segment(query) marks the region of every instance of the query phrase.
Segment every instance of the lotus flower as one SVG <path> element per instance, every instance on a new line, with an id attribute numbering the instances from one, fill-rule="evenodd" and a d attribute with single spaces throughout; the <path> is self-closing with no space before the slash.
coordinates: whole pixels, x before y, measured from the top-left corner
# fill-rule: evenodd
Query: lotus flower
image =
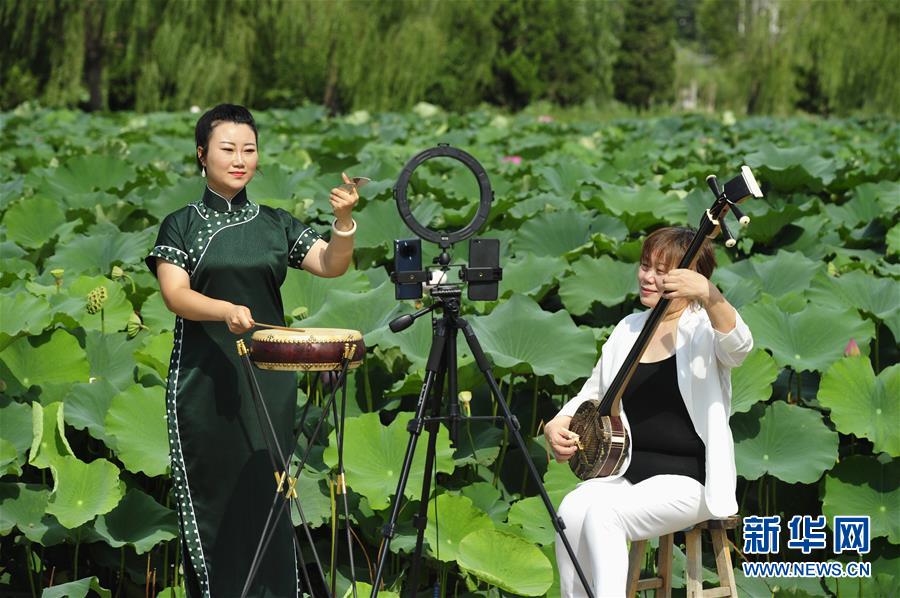
<path id="1" fill-rule="evenodd" d="M 851 338 L 844 350 L 844 356 L 860 356 L 861 352 L 859 347 L 855 339 Z"/>
<path id="2" fill-rule="evenodd" d="M 512 155 L 510 156 L 505 156 L 502 158 L 502 162 L 507 163 L 511 163 L 515 165 L 520 165 L 522 162 L 522 157 L 518 155 Z"/>
<path id="3" fill-rule="evenodd" d="M 537 118 L 538 122 L 543 123 L 550 123 L 554 121 L 553 117 L 549 115 L 539 115 Z"/>

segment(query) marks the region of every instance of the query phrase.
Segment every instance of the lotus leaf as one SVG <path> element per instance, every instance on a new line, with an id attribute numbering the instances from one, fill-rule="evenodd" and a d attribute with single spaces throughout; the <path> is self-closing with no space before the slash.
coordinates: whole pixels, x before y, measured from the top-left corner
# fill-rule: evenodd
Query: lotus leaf
<path id="1" fill-rule="evenodd" d="M 119 469 L 112 463 L 103 459 L 96 459 L 88 464 L 72 456 L 64 456 L 55 461 L 51 467 L 54 479 L 54 489 L 47 510 L 49 514 L 55 515 L 63 526 L 69 529 L 74 529 L 91 520 L 97 515 L 109 512 L 118 504 L 124 494 L 124 485 L 119 479 Z"/>
<path id="2" fill-rule="evenodd" d="M 410 435 L 405 428 L 412 414 L 402 413 L 388 426 L 383 426 L 378 413 L 367 413 L 358 417 L 348 418 L 345 423 L 344 454 L 347 484 L 352 490 L 366 497 L 372 509 L 383 510 L 390 506 L 391 497 L 396 489 Z M 427 435 L 422 435 L 419 439 L 404 494 L 408 498 L 419 500 L 424 470 Z M 436 471 L 452 472 L 454 468 L 452 453 L 446 429 L 441 427 L 438 434 L 436 461 Z M 329 445 L 324 454 L 325 463 L 331 468 L 337 465 L 337 453 L 333 432 L 329 437 Z"/>
<path id="3" fill-rule="evenodd" d="M 484 512 L 497 524 L 505 521 L 510 506 L 502 497 L 500 491 L 489 482 L 475 482 L 460 489 L 461 495 L 471 500 L 474 507 Z"/>
<path id="4" fill-rule="evenodd" d="M 734 415 L 731 422 L 735 443 L 735 460 L 738 474 L 748 480 L 754 480 L 768 473 L 787 483 L 812 483 L 819 479 L 824 471 L 828 470 L 837 459 L 838 435 L 829 429 L 822 420 L 822 416 L 816 411 L 779 401 L 770 405 L 756 404 L 746 413 Z"/>
<path id="5" fill-rule="evenodd" d="M 333 328 L 344 328 L 359 331 L 365 335 L 368 343 L 368 335 L 384 326 L 404 308 L 393 297 L 393 283 L 387 281 L 378 287 L 363 293 L 336 290 L 331 293 L 328 300 L 318 312 L 303 321 L 303 327 L 312 327 L 321 326 Z"/>
<path id="6" fill-rule="evenodd" d="M 176 513 L 156 502 L 151 496 L 137 489 L 131 489 L 113 510 L 108 513 L 98 516 L 94 526 L 96 531 L 110 546 L 117 548 L 127 544 L 134 547 L 137 554 L 144 554 L 160 543 L 176 538 L 178 534 L 178 523 Z"/>
<path id="7" fill-rule="evenodd" d="M 156 234 L 154 230 L 150 229 L 138 232 L 124 232 L 117 230 L 112 224 L 89 231 L 88 235 L 79 234 L 72 240 L 57 248 L 56 253 L 47 260 L 44 267 L 45 271 L 60 268 L 70 272 L 88 275 L 108 274 L 113 265 L 135 265 L 140 263 L 147 254 Z"/>
<path id="8" fill-rule="evenodd" d="M 32 249 L 42 247 L 54 233 L 55 229 L 65 221 L 65 215 L 58 201 L 42 196 L 37 196 L 22 200 L 12 205 L 4 215 L 4 222 L 7 227 L 9 238 L 24 247 Z"/>
<path id="9" fill-rule="evenodd" d="M 782 149 L 770 143 L 766 143 L 761 146 L 757 152 L 747 155 L 745 161 L 759 178 L 775 189 L 788 192 L 805 190 L 818 191 L 834 179 L 836 169 L 834 161 L 821 157 L 820 150 L 812 146 L 795 146 Z"/>
<path id="10" fill-rule="evenodd" d="M 588 376 L 595 362 L 595 346 L 590 331 L 577 328 L 569 315 L 564 310 L 552 314 L 542 310 L 532 299 L 515 294 L 510 300 L 497 307 L 490 315 L 471 318 L 471 324 L 484 350 L 493 360 L 497 366 L 518 372 L 552 376 L 556 384 L 567 384 L 579 378 Z"/>
<path id="11" fill-rule="evenodd" d="M 518 501 L 512 504 L 509 511 L 508 524 L 520 526 L 522 530 L 521 536 L 530 542 L 540 545 L 546 545 L 554 542 L 556 533 L 541 497 L 533 496 Z"/>
<path id="12" fill-rule="evenodd" d="M 492 529 L 482 529 L 469 534 L 460 542 L 458 564 L 464 571 L 491 585 L 496 586 L 503 590 L 522 596 L 541 596 L 549 589 L 553 580 L 552 566 L 548 559 L 532 544 L 512 534 Z"/>
<path id="13" fill-rule="evenodd" d="M 62 527 L 54 516 L 45 514 L 51 491 L 39 485 L 18 483 L 16 484 L 0 484 L 0 536 L 5 535 L 14 526 L 29 540 L 49 547 L 60 543 L 68 539 L 68 530 Z"/>
<path id="14" fill-rule="evenodd" d="M 440 494 L 428 503 L 428 523 L 425 529 L 425 537 L 428 543 L 430 553 L 439 560 L 445 562 L 456 562 L 459 556 L 458 549 L 460 543 L 469 533 L 482 529 L 493 529 L 494 525 L 491 519 L 485 512 L 474 506 L 471 500 L 464 496 L 445 494 Z"/>
<path id="15" fill-rule="evenodd" d="M 133 342 L 130 344 L 126 333 L 108 334 L 104 335 L 96 331 L 89 331 L 86 336 L 86 351 L 91 368 L 91 377 L 96 380 L 107 380 L 118 389 L 122 390 L 133 384 L 133 371 L 135 367 L 135 363 L 132 353 Z"/>
<path id="16" fill-rule="evenodd" d="M 296 487 L 301 503 L 304 517 L 311 528 L 316 528 L 331 520 L 331 502 L 328 489 L 322 478 L 314 476 L 308 469 L 303 471 L 297 480 Z M 299 526 L 303 523 L 296 509 L 291 505 L 291 517 L 295 526 Z"/>
<path id="17" fill-rule="evenodd" d="M 39 337 L 22 337 L 13 342 L 0 353 L 0 358 L 20 384 L 26 389 L 33 384 L 40 384 L 45 392 L 52 386 L 66 385 L 75 382 L 86 381 L 89 376 L 89 367 L 85 353 L 73 336 L 61 330 L 57 330 Z"/>
<path id="18" fill-rule="evenodd" d="M 38 335 L 52 323 L 52 315 L 49 302 L 44 297 L 37 297 L 27 292 L 20 292 L 0 294 L 0 314 L 5 314 L 0 320 L 0 351 L 12 342 L 14 337 L 23 332 L 28 335 Z"/>
<path id="19" fill-rule="evenodd" d="M 60 402 L 54 402 L 44 407 L 37 403 L 32 403 L 32 441 L 29 459 L 29 463 L 39 468 L 47 468 L 66 456 L 75 456 L 65 436 L 64 425 L 64 405 Z"/>
<path id="20" fill-rule="evenodd" d="M 134 166 L 123 160 L 107 155 L 94 154 L 77 156 L 68 160 L 46 179 L 46 191 L 54 193 L 54 196 L 65 201 L 73 195 L 92 192 L 98 190 L 102 191 L 122 188 L 128 182 L 135 179 L 137 173 Z"/>
<path id="21" fill-rule="evenodd" d="M 517 220 L 526 220 L 531 217 L 540 212 L 549 212 L 563 210 L 567 209 L 571 207 L 571 201 L 553 193 L 539 193 L 535 194 L 530 194 L 515 202 L 504 216 L 504 218 L 510 217 Z"/>
<path id="22" fill-rule="evenodd" d="M 887 255 L 895 255 L 900 254 L 900 224 L 896 224 L 890 228 L 886 235 Z"/>
<path id="23" fill-rule="evenodd" d="M 357 596 L 366 596 L 371 594 L 373 588 L 370 584 L 363 582 L 358 582 L 356 585 Z M 384 598 L 401 598 L 400 593 L 386 590 L 379 590 L 378 595 Z M 351 587 L 344 593 L 342 598 L 353 598 L 353 588 Z"/>
<path id="24" fill-rule="evenodd" d="M 0 460 L 0 475 L 6 473 L 21 474 L 21 466 L 27 462 L 26 453 L 32 447 L 33 431 L 32 408 L 29 404 L 18 403 L 11 400 L 0 406 L 0 440 L 5 448 L 3 456 Z"/>
<path id="25" fill-rule="evenodd" d="M 0 536 L 7 536 L 12 529 L 17 527 L 24 533 L 29 530 L 40 526 L 49 498 L 49 490 L 35 484 L 9 483 L 1 483 L 0 488 Z"/>
<path id="26" fill-rule="evenodd" d="M 770 243 L 781 230 L 785 227 L 792 224 L 804 214 L 804 209 L 812 207 L 810 202 L 801 205 L 796 196 L 786 199 L 778 195 L 772 197 L 765 197 L 761 199 L 755 199 L 743 203 L 741 208 L 751 219 L 749 226 L 741 232 L 740 237 L 745 236 L 762 243 Z M 709 197 L 704 193 L 704 201 Z M 708 206 L 704 205 L 704 209 Z"/>
<path id="27" fill-rule="evenodd" d="M 532 254 L 539 256 L 562 256 L 587 244 L 590 240 L 590 220 L 587 213 L 570 210 L 547 212 L 539 215 L 523 223 L 513 241 L 513 248 L 517 257 Z"/>
<path id="28" fill-rule="evenodd" d="M 142 205 L 151 215 L 161 221 L 165 216 L 202 198 L 204 191 L 204 184 L 195 177 L 182 177 L 170 186 L 160 188 L 155 194 L 145 199 Z"/>
<path id="29" fill-rule="evenodd" d="M 896 516 L 900 508 L 900 461 L 894 460 L 883 462 L 879 459 L 863 456 L 851 456 L 841 460 L 826 476 L 822 512 L 826 516 L 829 526 L 833 526 L 833 516 L 865 515 L 870 517 L 871 538 L 886 536 L 892 544 L 900 544 L 900 519 Z"/>
<path id="30" fill-rule="evenodd" d="M 144 302 L 140 310 L 140 315 L 142 322 L 152 333 L 157 333 L 174 330 L 175 320 L 176 316 L 173 312 L 169 311 L 164 302 L 161 293 L 157 291 L 151 294 Z"/>
<path id="31" fill-rule="evenodd" d="M 877 203 L 883 213 L 873 216 L 873 218 L 878 218 L 884 215 L 889 216 L 897 211 L 900 207 L 900 183 L 896 180 L 882 180 L 877 182 L 865 182 L 855 187 L 852 194 L 854 200 L 858 200 L 865 204 L 873 201 Z M 860 223 L 865 222 L 865 220 L 861 220 Z"/>
<path id="32" fill-rule="evenodd" d="M 308 315 L 314 315 L 329 301 L 334 291 L 342 291 L 354 293 L 369 291 L 370 287 L 367 277 L 362 271 L 352 270 L 337 278 L 326 278 L 313 276 L 293 270 L 288 272 L 286 279 L 281 288 L 282 299 L 287 315 L 294 315 L 298 309 L 306 308 Z M 295 320 L 295 326 L 303 325 Z"/>
<path id="33" fill-rule="evenodd" d="M 685 224 L 687 220 L 687 206 L 676 195 L 664 192 L 652 183 L 636 188 L 620 186 L 609 183 L 602 183 L 599 196 L 588 204 L 594 207 L 601 207 L 610 213 L 620 218 L 631 233 L 651 228 L 657 224 Z"/>
<path id="34" fill-rule="evenodd" d="M 527 254 L 519 259 L 508 261 L 503 267 L 503 277 L 499 284 L 499 291 L 500 297 L 508 297 L 514 294 L 523 294 L 539 301 L 547 292 L 563 275 L 568 266 L 565 258 L 554 256 L 542 256 Z"/>
<path id="35" fill-rule="evenodd" d="M 849 201 L 839 205 L 831 203 L 824 204 L 823 208 L 834 226 L 848 229 L 852 229 L 862 224 L 867 224 L 878 219 L 883 215 L 882 208 L 873 192 L 864 190 L 866 185 L 862 185 L 856 188 L 854 195 Z"/>
<path id="36" fill-rule="evenodd" d="M 820 306 L 831 306 L 842 309 L 850 307 L 872 314 L 888 326 L 895 338 L 900 338 L 900 321 L 896 318 L 900 310 L 900 296 L 896 281 L 886 278 L 878 278 L 857 269 L 837 277 L 829 277 L 823 274 L 815 278 L 807 294 L 810 300 Z"/>
<path id="37" fill-rule="evenodd" d="M 597 259 L 583 256 L 572 265 L 572 273 L 560 281 L 559 294 L 568 311 L 576 316 L 586 313 L 596 301 L 610 308 L 621 303 L 637 291 L 636 264 L 624 263 L 604 255 Z"/>
<path id="38" fill-rule="evenodd" d="M 854 338 L 858 344 L 868 343 L 874 335 L 874 327 L 871 321 L 862 319 L 855 309 L 849 308 L 845 310 L 809 305 L 801 312 L 790 314 L 783 311 L 769 298 L 744 307 L 741 314 L 753 333 L 756 345 L 770 350 L 778 366 L 788 366 L 797 371 L 809 370 L 824 371 L 835 361 L 841 357 L 848 342 Z"/>
<path id="39" fill-rule="evenodd" d="M 84 578 L 79 580 L 57 585 L 44 589 L 40 598 L 86 598 L 91 591 L 101 598 L 110 598 L 111 594 L 110 590 L 105 589 L 101 586 L 98 578 L 96 576 L 88 578 Z"/>
<path id="40" fill-rule="evenodd" d="M 732 389 L 731 414 L 745 412 L 759 402 L 768 400 L 772 393 L 772 385 L 775 381 L 779 371 L 772 357 L 766 352 L 758 348 L 750 353 L 740 367 L 731 371 Z"/>
<path id="41" fill-rule="evenodd" d="M 137 362 L 148 366 L 158 373 L 160 377 L 164 379 L 167 375 L 174 339 L 173 333 L 168 332 L 150 337 L 142 348 L 134 352 L 134 357 Z"/>
<path id="42" fill-rule="evenodd" d="M 869 358 L 860 357 L 846 357 L 836 362 L 827 370 L 820 383 L 817 398 L 822 406 L 830 409 L 830 418 L 840 432 L 866 438 L 872 441 L 875 451 L 883 451 L 895 457 L 900 456 L 900 436 L 897 432 L 897 425 L 900 419 L 900 363 L 884 369 L 876 378 Z"/>
<path id="43" fill-rule="evenodd" d="M 567 463 L 558 463 L 552 459 L 548 464 L 546 472 L 544 476 L 544 487 L 548 494 L 555 508 L 558 508 L 566 494 L 572 491 L 581 480 L 573 473 Z"/>
<path id="44" fill-rule="evenodd" d="M 359 213 L 356 217 L 358 221 L 366 225 L 359 227 L 356 237 L 355 244 L 357 248 L 369 248 L 386 247 L 390 244 L 392 239 L 402 239 L 414 237 L 401 218 L 395 203 L 391 201 L 371 201 Z M 413 215 L 422 225 L 428 226 L 441 211 L 440 204 L 433 202 L 421 202 L 412 209 Z"/>
<path id="45" fill-rule="evenodd" d="M 112 399 L 105 421 L 106 433 L 115 438 L 116 453 L 128 470 L 134 472 L 143 472 L 150 477 L 164 474 L 169 464 L 167 429 L 165 410 L 165 389 L 157 386 L 149 388 L 137 385 L 133 385 Z"/>
<path id="46" fill-rule="evenodd" d="M 727 290 L 750 282 L 761 291 L 778 298 L 793 292 L 806 290 L 817 270 L 823 269 L 821 263 L 815 262 L 798 253 L 779 251 L 776 256 L 758 256 L 716 270 L 714 280 Z"/>
<path id="47" fill-rule="evenodd" d="M 469 464 L 489 465 L 495 461 L 500 452 L 500 446 L 503 433 L 498 427 L 486 425 L 481 422 L 476 423 L 466 422 L 464 427 L 460 428 L 460 437 L 457 441 L 457 450 L 455 456 L 455 460 L 458 466 Z M 472 426 L 477 426 L 473 431 Z"/>
<path id="48" fill-rule="evenodd" d="M 70 285 L 66 291 L 71 300 L 55 308 L 65 307 L 65 313 L 77 321 L 80 326 L 86 330 L 99 330 L 105 332 L 113 332 L 126 329 L 129 319 L 133 312 L 133 307 L 127 298 L 121 285 L 102 276 L 86 277 L 82 276 Z M 107 290 L 107 298 L 102 307 L 102 312 L 91 314 L 87 312 L 88 295 L 95 289 L 102 286 Z"/>
<path id="49" fill-rule="evenodd" d="M 286 201 L 294 197 L 296 190 L 296 182 L 308 175 L 302 171 L 292 173 L 281 167 L 275 166 L 258 172 L 248 187 L 248 194 L 254 201 L 270 205 L 270 200 Z M 289 213 L 292 209 L 285 208 Z"/>
<path id="50" fill-rule="evenodd" d="M 587 165 L 580 161 L 564 160 L 552 166 L 541 167 L 535 170 L 535 174 L 540 181 L 540 186 L 556 196 L 566 200 L 571 200 L 574 194 L 582 184 L 588 181 L 594 181 L 593 173 Z"/>
<path id="51" fill-rule="evenodd" d="M 64 398 L 64 420 L 73 427 L 81 430 L 86 429 L 91 436 L 104 442 L 110 448 L 115 448 L 115 439 L 106 433 L 105 420 L 113 398 L 119 391 L 104 379 L 93 383 L 84 383 L 72 385 L 68 393 Z"/>

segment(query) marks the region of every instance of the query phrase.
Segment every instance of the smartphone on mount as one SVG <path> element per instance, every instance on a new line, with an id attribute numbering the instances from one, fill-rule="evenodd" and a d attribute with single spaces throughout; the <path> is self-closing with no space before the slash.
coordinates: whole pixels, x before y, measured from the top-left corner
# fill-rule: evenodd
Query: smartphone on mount
<path id="1" fill-rule="evenodd" d="M 422 286 L 421 282 L 403 283 L 401 274 L 405 272 L 416 272 L 422 270 L 422 261 L 421 238 L 414 239 L 394 240 L 394 270 L 397 277 L 395 287 L 395 299 L 417 299 L 422 297 Z"/>

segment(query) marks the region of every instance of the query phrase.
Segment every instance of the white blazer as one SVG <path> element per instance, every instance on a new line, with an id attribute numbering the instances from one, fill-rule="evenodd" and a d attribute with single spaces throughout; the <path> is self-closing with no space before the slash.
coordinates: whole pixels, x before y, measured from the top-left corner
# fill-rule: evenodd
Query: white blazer
<path id="1" fill-rule="evenodd" d="M 706 465 L 705 480 L 705 501 L 710 512 L 717 517 L 725 517 L 737 513 L 736 488 L 736 475 L 732 434 L 729 425 L 731 394 L 731 369 L 740 365 L 752 349 L 753 340 L 749 329 L 736 312 L 736 327 L 726 335 L 714 329 L 705 310 L 695 303 L 688 307 L 679 318 L 676 337 L 676 364 L 679 390 L 695 429 L 705 446 Z M 580 404 L 587 400 L 602 398 L 635 343 L 649 315 L 650 309 L 626 317 L 616 326 L 602 348 L 600 359 L 580 392 L 563 406 L 558 415 L 572 416 Z M 620 473 L 610 478 L 621 476 L 631 458 L 631 447 L 629 446 L 628 460 Z M 627 428 L 628 423 L 623 410 L 623 419 Z"/>

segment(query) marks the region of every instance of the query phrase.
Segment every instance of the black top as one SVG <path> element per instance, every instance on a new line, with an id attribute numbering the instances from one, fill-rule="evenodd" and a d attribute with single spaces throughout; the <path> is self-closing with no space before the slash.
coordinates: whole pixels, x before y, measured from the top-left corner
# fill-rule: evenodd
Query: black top
<path id="1" fill-rule="evenodd" d="M 624 476 L 630 482 L 635 484 L 656 475 L 673 474 L 690 477 L 705 484 L 705 446 L 695 430 L 678 387 L 675 354 L 667 359 L 651 363 L 639 363 L 623 395 L 623 406 L 628 418 L 632 448 L 632 458 Z"/>

